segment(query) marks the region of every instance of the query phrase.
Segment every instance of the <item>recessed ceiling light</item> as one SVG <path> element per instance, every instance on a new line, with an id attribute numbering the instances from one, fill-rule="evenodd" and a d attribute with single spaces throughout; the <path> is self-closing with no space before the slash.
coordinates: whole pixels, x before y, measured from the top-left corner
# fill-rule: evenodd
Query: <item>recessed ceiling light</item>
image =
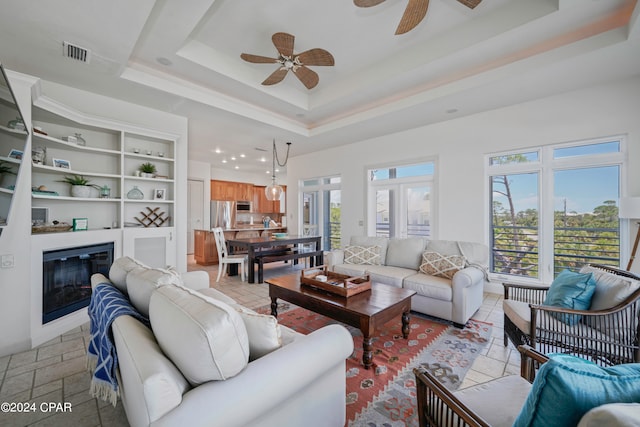
<path id="1" fill-rule="evenodd" d="M 172 65 L 172 61 L 165 57 L 159 57 L 155 59 L 157 60 L 156 61 L 162 65 L 166 66 L 170 66 Z"/>
<path id="2" fill-rule="evenodd" d="M 235 169 L 239 169 L 239 165 L 238 167 L 236 164 Z"/>
<path id="3" fill-rule="evenodd" d="M 262 162 L 266 162 L 266 158 L 263 157 L 259 160 Z"/>
<path id="4" fill-rule="evenodd" d="M 222 151 L 218 148 L 217 147 L 214 151 L 215 153 L 220 154 L 221 152 Z"/>
<path id="5" fill-rule="evenodd" d="M 241 154 L 240 156 L 241 158 L 245 158 L 247 156 L 245 154 Z"/>
<path id="6" fill-rule="evenodd" d="M 232 161 L 235 161 L 236 159 L 235 155 L 234 157 L 233 155 L 231 158 Z"/>
<path id="7" fill-rule="evenodd" d="M 227 163 L 227 161 L 228 160 L 224 159 L 223 158 L 222 163 Z"/>
<path id="8" fill-rule="evenodd" d="M 272 173 L 268 170 L 265 172 L 268 174 Z"/>

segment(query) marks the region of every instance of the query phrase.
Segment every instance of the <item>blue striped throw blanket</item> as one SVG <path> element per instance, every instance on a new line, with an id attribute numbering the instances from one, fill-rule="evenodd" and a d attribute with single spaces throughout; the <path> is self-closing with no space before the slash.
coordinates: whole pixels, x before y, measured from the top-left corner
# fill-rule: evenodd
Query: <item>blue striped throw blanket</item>
<path id="1" fill-rule="evenodd" d="M 90 392 L 93 397 L 98 397 L 111 403 L 115 407 L 119 393 L 119 389 L 116 375 L 117 367 L 117 356 L 110 324 L 120 315 L 130 315 L 142 321 L 145 325 L 149 326 L 148 320 L 132 307 L 129 301 L 119 290 L 109 283 L 100 283 L 93 289 L 90 303 L 88 309 L 90 320 L 90 341 L 87 356 L 88 370 L 93 373 Z"/>

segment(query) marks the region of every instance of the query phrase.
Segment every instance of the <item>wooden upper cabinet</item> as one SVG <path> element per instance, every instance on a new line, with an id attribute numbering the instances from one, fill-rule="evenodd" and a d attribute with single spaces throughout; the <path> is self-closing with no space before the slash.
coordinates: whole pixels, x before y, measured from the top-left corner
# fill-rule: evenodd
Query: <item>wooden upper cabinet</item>
<path id="1" fill-rule="evenodd" d="M 265 190 L 266 186 L 253 186 L 254 194 L 253 200 L 254 208 L 254 212 L 259 213 L 269 214 L 278 213 L 284 213 L 284 205 L 281 209 L 280 201 L 271 201 L 266 198 Z M 286 192 L 286 186 L 283 186 L 284 191 Z"/>
<path id="2" fill-rule="evenodd" d="M 241 200 L 236 198 L 238 191 L 238 183 L 226 181 L 216 180 L 211 180 L 211 200 L 225 200 L 234 201 Z"/>
<path id="3" fill-rule="evenodd" d="M 253 185 L 246 183 L 236 183 L 236 192 L 237 200 L 244 201 L 253 201 Z"/>

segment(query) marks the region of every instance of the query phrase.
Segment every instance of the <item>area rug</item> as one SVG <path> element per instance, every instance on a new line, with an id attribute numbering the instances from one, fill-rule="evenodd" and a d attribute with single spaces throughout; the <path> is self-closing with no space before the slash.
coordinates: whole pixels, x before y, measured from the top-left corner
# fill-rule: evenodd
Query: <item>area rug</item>
<path id="1" fill-rule="evenodd" d="M 347 425 L 373 427 L 418 426 L 415 392 L 415 379 L 412 368 L 422 365 L 435 375 L 451 390 L 457 389 L 476 357 L 487 343 L 491 335 L 491 324 L 471 319 L 462 330 L 445 323 L 412 312 L 410 324 L 410 334 L 408 339 L 402 338 L 400 317 L 382 326 L 373 341 L 374 352 L 372 369 L 366 370 L 362 364 L 362 334 L 358 329 L 343 324 L 350 332 L 354 339 L 354 352 L 347 361 L 346 369 L 347 385 Z M 329 324 L 342 324 L 326 317 L 301 308 L 297 308 L 278 313 L 278 322 L 301 333 L 307 334 Z"/>

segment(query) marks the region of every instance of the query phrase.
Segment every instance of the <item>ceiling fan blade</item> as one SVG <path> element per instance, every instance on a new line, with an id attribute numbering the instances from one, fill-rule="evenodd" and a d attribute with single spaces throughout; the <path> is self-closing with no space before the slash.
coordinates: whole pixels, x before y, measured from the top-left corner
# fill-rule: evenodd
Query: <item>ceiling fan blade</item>
<path id="1" fill-rule="evenodd" d="M 241 56 L 242 59 L 248 62 L 255 63 L 277 63 L 277 59 L 271 58 L 266 57 L 257 55 L 242 53 Z"/>
<path id="2" fill-rule="evenodd" d="M 403 34 L 411 30 L 420 23 L 425 16 L 429 5 L 429 0 L 410 0 L 395 33 L 396 35 Z"/>
<path id="3" fill-rule="evenodd" d="M 371 7 L 379 4 L 385 1 L 386 0 L 354 0 L 354 4 L 359 7 Z"/>
<path id="4" fill-rule="evenodd" d="M 318 48 L 314 48 L 301 53 L 297 56 L 300 62 L 305 65 L 312 66 L 331 66 L 336 65 L 333 56 L 327 51 L 323 49 Z"/>
<path id="5" fill-rule="evenodd" d="M 470 9 L 474 9 L 475 7 L 479 5 L 479 3 L 483 0 L 458 0 L 458 2 L 470 8 Z"/>
<path id="6" fill-rule="evenodd" d="M 262 85 L 272 85 L 278 83 L 282 81 L 286 75 L 288 71 L 286 68 L 280 68 L 274 72 L 266 79 L 262 82 Z"/>
<path id="7" fill-rule="evenodd" d="M 282 56 L 292 57 L 295 37 L 290 34 L 282 32 L 273 34 L 272 39 L 273 43 L 278 51 Z"/>
<path id="8" fill-rule="evenodd" d="M 315 72 L 304 66 L 299 66 L 294 73 L 298 78 L 308 89 L 312 89 L 318 84 L 319 80 L 319 76 Z"/>

